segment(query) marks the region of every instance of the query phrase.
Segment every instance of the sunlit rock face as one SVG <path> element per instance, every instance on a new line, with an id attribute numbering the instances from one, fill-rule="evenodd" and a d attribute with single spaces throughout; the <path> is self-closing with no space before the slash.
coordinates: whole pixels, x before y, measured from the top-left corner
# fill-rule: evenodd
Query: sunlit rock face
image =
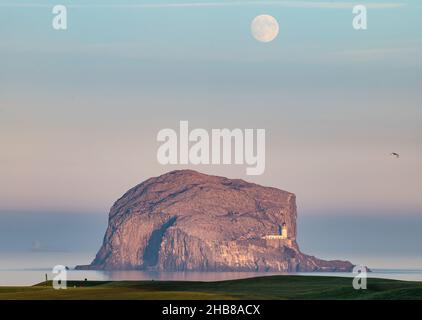
<path id="1" fill-rule="evenodd" d="M 296 206 L 294 194 L 274 188 L 261 186 L 236 179 L 212 176 L 189 170 L 171 171 L 161 176 L 149 179 L 131 189 L 115 202 L 109 213 L 109 222 L 102 246 L 91 264 L 87 266 L 77 266 L 78 269 L 122 270 L 126 269 L 170 271 L 350 271 L 354 266 L 348 261 L 325 261 L 301 253 L 296 242 Z M 281 236 L 281 225 L 285 233 Z"/>

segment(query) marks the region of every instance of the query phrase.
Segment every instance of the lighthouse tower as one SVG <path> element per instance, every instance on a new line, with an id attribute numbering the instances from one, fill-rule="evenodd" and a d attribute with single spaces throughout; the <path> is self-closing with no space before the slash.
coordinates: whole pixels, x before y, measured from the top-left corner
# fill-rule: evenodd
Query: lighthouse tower
<path id="1" fill-rule="evenodd" d="M 281 229 L 281 238 L 283 239 L 287 239 L 288 235 L 287 231 L 287 227 L 286 223 L 283 223 Z"/>

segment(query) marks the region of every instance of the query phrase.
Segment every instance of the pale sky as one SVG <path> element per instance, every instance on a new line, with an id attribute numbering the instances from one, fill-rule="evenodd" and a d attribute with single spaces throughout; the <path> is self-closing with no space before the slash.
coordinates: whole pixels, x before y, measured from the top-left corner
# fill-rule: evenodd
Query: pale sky
<path id="1" fill-rule="evenodd" d="M 69 4 L 68 31 L 54 31 L 51 26 L 53 1 L 0 1 L 0 212 L 96 212 L 105 214 L 114 201 L 129 188 L 146 179 L 175 169 L 188 168 L 276 187 L 296 193 L 300 214 L 330 213 L 342 215 L 367 212 L 379 215 L 411 214 L 420 215 L 422 211 L 422 110 L 420 106 L 422 77 L 421 1 L 359 1 L 368 4 L 368 31 L 353 31 L 351 5 L 343 1 L 326 2 L 304 1 L 243 2 L 233 5 L 228 1 L 199 2 L 179 1 L 129 1 L 123 6 L 120 1 L 63 1 Z M 245 166 L 161 166 L 156 159 L 158 131 L 164 128 L 178 129 L 179 120 L 188 120 L 191 128 L 264 128 L 267 133 L 266 172 L 257 177 L 245 176 Z M 259 43 L 250 34 L 250 23 L 258 14 L 270 14 L 278 20 L 281 32 L 272 43 Z M 390 152 L 401 153 L 400 160 L 389 157 Z"/>

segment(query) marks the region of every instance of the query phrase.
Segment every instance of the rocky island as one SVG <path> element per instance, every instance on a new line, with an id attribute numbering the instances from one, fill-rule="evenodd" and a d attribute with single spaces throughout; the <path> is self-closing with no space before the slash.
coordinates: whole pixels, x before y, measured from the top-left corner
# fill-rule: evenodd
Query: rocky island
<path id="1" fill-rule="evenodd" d="M 115 202 L 110 211 L 108 227 L 102 245 L 91 265 L 77 266 L 77 269 L 181 271 L 281 271 L 285 272 L 332 271 L 350 271 L 354 268 L 350 262 L 337 260 L 326 261 L 300 252 L 296 239 L 297 232 L 296 221 L 297 217 L 295 195 L 272 187 L 266 187 L 236 179 L 208 175 L 190 170 L 177 170 L 147 180 L 131 189 Z"/>

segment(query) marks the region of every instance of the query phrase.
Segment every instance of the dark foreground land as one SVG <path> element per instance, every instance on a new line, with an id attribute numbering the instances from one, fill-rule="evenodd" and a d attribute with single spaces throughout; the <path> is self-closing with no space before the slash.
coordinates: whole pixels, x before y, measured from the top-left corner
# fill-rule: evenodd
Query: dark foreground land
<path id="1" fill-rule="evenodd" d="M 84 299 L 147 299 L 151 300 L 170 299 L 220 300 L 231 299 L 358 299 L 415 299 L 422 300 L 422 282 L 414 282 L 380 279 L 368 279 L 367 290 L 354 290 L 352 284 L 352 278 L 311 276 L 268 276 L 264 277 L 228 281 L 210 282 L 162 281 L 68 281 L 66 290 L 53 290 L 51 282 L 38 284 L 30 287 L 0 287 L 0 300 L 10 299 L 15 300 L 24 300 L 35 299 L 39 300 Z"/>

